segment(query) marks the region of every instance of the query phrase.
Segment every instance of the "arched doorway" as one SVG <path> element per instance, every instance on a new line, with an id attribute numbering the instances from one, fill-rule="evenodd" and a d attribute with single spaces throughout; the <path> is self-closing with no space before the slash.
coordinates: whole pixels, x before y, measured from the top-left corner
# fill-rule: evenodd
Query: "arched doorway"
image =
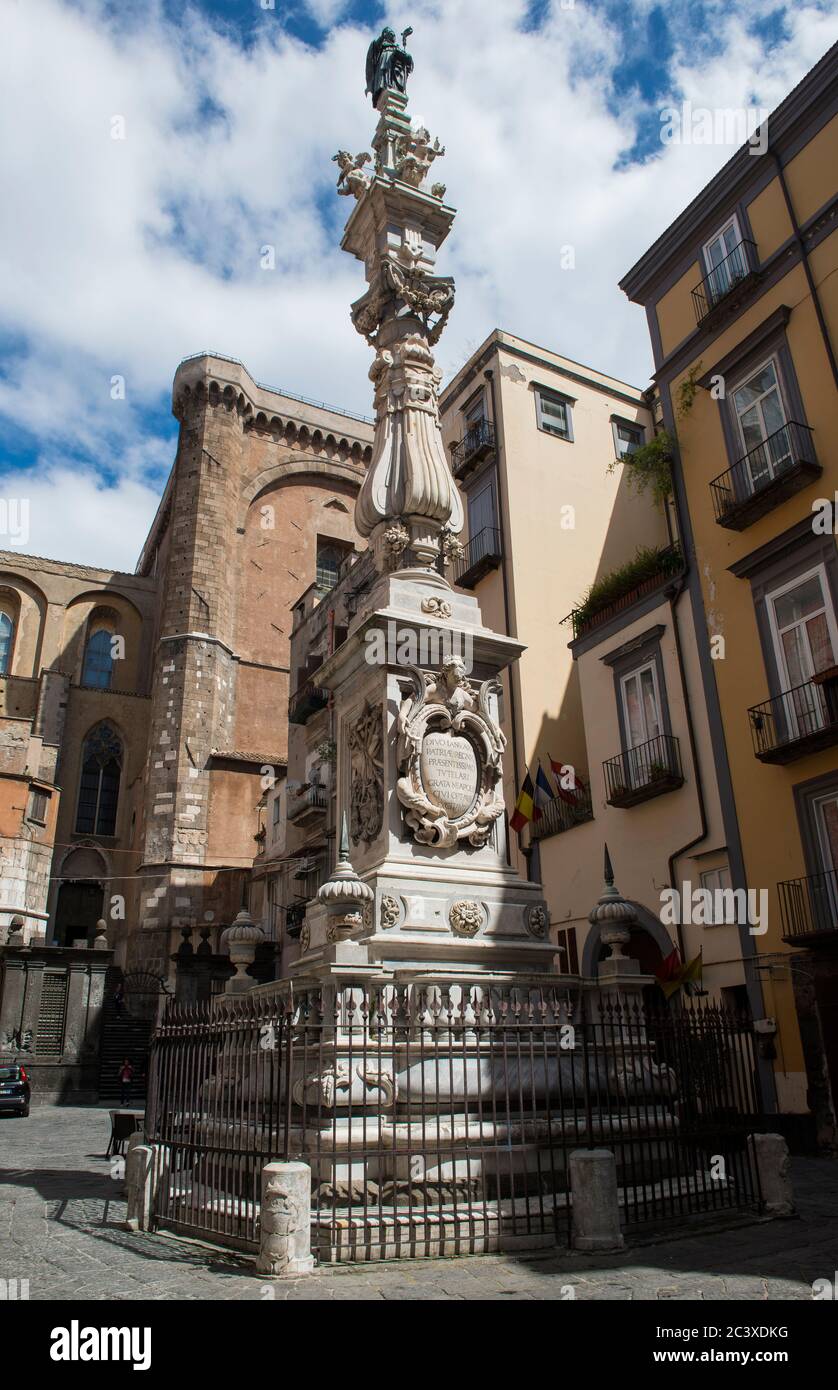
<path id="1" fill-rule="evenodd" d="M 107 868 L 103 856 L 94 847 L 82 846 L 70 852 L 61 866 L 55 914 L 54 943 L 60 946 L 70 946 L 77 941 L 92 947 L 96 934 L 96 923 L 103 915 Z"/>

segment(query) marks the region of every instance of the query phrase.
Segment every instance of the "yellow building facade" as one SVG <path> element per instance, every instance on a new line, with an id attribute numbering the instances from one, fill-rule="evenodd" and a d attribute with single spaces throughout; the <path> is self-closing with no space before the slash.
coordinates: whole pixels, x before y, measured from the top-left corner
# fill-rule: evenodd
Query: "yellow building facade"
<path id="1" fill-rule="evenodd" d="M 767 120 L 760 142 L 741 149 L 623 278 L 622 289 L 646 309 L 665 427 L 671 435 L 676 509 L 687 561 L 688 585 L 733 888 L 764 895 L 765 921 L 738 927 L 750 995 L 777 1026 L 771 1046 L 779 1110 L 814 1114 L 821 1143 L 835 1144 L 838 1095 L 838 685 L 838 561 L 835 540 L 838 485 L 838 47 L 832 49 Z"/>

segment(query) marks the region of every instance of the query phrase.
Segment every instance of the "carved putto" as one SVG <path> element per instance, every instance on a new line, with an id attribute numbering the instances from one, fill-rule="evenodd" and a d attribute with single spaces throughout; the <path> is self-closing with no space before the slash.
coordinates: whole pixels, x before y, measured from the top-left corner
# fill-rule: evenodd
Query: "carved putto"
<path id="1" fill-rule="evenodd" d="M 361 197 L 369 186 L 372 178 L 372 173 L 364 172 L 362 166 L 371 160 L 370 153 L 362 152 L 353 157 L 348 151 L 339 150 L 332 158 L 339 166 L 340 171 L 337 183 L 338 193 L 342 195 L 353 195 L 356 199 Z"/>
<path id="2" fill-rule="evenodd" d="M 413 688 L 402 701 L 398 721 L 398 754 L 400 775 L 396 791 L 404 810 L 406 822 L 418 843 L 452 848 L 461 839 L 476 848 L 484 846 L 504 808 L 499 788 L 505 737 L 492 715 L 488 700 L 497 687 L 496 680 L 485 681 L 476 689 L 467 678 L 462 658 L 454 654 L 446 658 L 438 675 L 427 675 L 415 667 L 407 667 Z"/>
<path id="3" fill-rule="evenodd" d="M 436 137 L 432 143 L 430 134 L 426 127 L 421 127 L 397 138 L 394 144 L 395 161 L 394 166 L 398 178 L 414 187 L 419 187 L 427 174 L 434 160 L 445 155 L 445 149 Z"/>

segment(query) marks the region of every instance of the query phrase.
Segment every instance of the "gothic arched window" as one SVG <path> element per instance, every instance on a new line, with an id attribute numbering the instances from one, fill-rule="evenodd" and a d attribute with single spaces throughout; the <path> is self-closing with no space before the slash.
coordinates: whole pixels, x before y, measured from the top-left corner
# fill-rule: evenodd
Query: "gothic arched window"
<path id="1" fill-rule="evenodd" d="M 86 644 L 82 675 L 82 684 L 106 689 L 110 688 L 113 670 L 112 639 L 113 635 L 108 629 L 101 627 L 91 633 Z"/>
<path id="2" fill-rule="evenodd" d="M 8 675 L 11 659 L 14 631 L 14 623 L 12 618 L 8 613 L 0 611 L 0 675 Z"/>
<path id="3" fill-rule="evenodd" d="M 77 834 L 114 835 L 115 829 L 123 750 L 121 740 L 109 724 L 104 723 L 95 727 L 86 738 L 83 749 L 82 767 L 75 829 Z"/>

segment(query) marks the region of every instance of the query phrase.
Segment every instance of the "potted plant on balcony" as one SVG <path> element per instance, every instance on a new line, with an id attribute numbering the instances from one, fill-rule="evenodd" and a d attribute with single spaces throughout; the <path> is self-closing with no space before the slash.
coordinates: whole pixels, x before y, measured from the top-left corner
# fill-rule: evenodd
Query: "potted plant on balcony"
<path id="1" fill-rule="evenodd" d="M 663 763 L 659 761 L 652 761 L 649 766 L 649 774 L 648 781 L 655 783 L 669 778 L 671 775 L 670 769 Z"/>

